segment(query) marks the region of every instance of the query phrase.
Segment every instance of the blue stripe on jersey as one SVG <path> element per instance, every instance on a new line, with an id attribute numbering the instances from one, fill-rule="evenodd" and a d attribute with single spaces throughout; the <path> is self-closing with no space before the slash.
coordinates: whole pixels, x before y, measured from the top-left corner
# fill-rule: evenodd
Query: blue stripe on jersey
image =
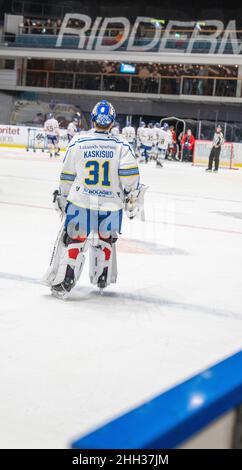
<path id="1" fill-rule="evenodd" d="M 135 175 L 139 175 L 139 172 L 138 167 L 133 167 L 135 168 L 123 169 L 119 169 L 118 172 L 119 176 L 126 176 Z"/>
<path id="2" fill-rule="evenodd" d="M 60 180 L 69 181 L 74 181 L 76 176 L 76 175 L 64 173 L 61 173 L 60 178 Z"/>

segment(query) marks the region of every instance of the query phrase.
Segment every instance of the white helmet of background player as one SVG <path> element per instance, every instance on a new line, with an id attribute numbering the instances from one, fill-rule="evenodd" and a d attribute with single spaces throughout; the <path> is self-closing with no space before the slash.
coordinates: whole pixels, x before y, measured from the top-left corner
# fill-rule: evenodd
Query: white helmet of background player
<path id="1" fill-rule="evenodd" d="M 168 123 L 164 123 L 163 126 L 163 128 L 165 131 L 169 129 L 169 127 Z"/>
<path id="2" fill-rule="evenodd" d="M 156 122 L 155 125 L 156 128 L 161 128 L 161 124 L 158 122 Z"/>
<path id="3" fill-rule="evenodd" d="M 140 121 L 140 127 L 145 127 L 146 125 L 144 121 Z"/>
<path id="4" fill-rule="evenodd" d="M 52 114 L 51 112 L 47 114 L 47 119 L 50 119 L 54 118 L 53 112 Z"/>

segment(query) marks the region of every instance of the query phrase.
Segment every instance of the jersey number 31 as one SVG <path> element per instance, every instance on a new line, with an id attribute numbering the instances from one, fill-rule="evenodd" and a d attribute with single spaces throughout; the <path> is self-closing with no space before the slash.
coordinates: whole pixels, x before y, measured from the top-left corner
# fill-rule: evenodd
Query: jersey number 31
<path id="1" fill-rule="evenodd" d="M 97 161 L 88 161 L 84 167 L 88 169 L 89 173 L 87 178 L 85 178 L 85 184 L 90 185 L 97 185 L 98 183 L 103 186 L 110 186 L 109 173 L 109 168 L 110 162 L 108 161 L 102 162 L 104 163 L 100 163 Z"/>

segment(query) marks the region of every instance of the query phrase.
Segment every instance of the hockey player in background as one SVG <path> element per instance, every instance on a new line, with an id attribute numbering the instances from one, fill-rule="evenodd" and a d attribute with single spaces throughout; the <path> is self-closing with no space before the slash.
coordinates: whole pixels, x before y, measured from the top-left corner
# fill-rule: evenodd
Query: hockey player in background
<path id="1" fill-rule="evenodd" d="M 137 128 L 136 143 L 136 156 L 141 158 L 140 148 L 141 146 L 140 134 L 144 131 L 143 130 L 146 126 L 146 125 L 144 121 L 140 121 L 139 127 Z"/>
<path id="2" fill-rule="evenodd" d="M 115 120 L 115 110 L 111 104 L 104 100 L 96 104 L 92 112 L 93 129 L 72 140 L 68 148 L 64 160 L 60 180 L 60 188 L 54 192 L 54 203 L 56 208 L 63 216 L 63 224 L 56 242 L 49 269 L 43 281 L 50 287 L 54 296 L 61 298 L 66 298 L 79 279 L 82 271 L 85 259 L 85 253 L 89 247 L 90 254 L 89 273 L 91 283 L 97 285 L 101 290 L 109 284 L 116 282 L 117 274 L 116 249 L 116 242 L 121 230 L 123 208 L 130 219 L 134 218 L 142 203 L 145 187 L 139 183 L 139 171 L 133 150 L 129 144 L 118 138 L 111 136 L 110 132 Z"/>
<path id="3" fill-rule="evenodd" d="M 74 118 L 69 124 L 67 128 L 67 135 L 68 141 L 69 143 L 76 134 L 77 134 L 78 130 L 78 119 L 76 118 Z"/>
<path id="4" fill-rule="evenodd" d="M 160 132 L 161 126 L 162 125 L 158 122 L 156 122 L 155 125 L 152 125 L 152 145 L 153 143 L 152 152 L 153 157 L 157 162 L 158 152 L 158 145 Z"/>
<path id="5" fill-rule="evenodd" d="M 59 149 L 60 151 L 59 144 L 60 132 L 59 125 L 58 121 L 55 119 L 52 113 L 47 114 L 47 119 L 44 124 L 44 131 L 46 135 L 50 157 L 59 155 Z"/>
<path id="6" fill-rule="evenodd" d="M 145 161 L 146 165 L 148 163 L 153 144 L 153 133 L 151 129 L 146 127 L 145 123 L 141 120 L 140 126 L 137 131 L 137 142 L 138 142 L 141 159 L 141 161 Z"/>
<path id="7" fill-rule="evenodd" d="M 163 127 L 159 129 L 158 145 L 157 148 L 158 152 L 156 164 L 157 167 L 162 167 L 163 165 L 161 161 L 165 159 L 167 152 L 169 146 L 172 145 L 172 137 L 171 133 L 169 129 L 169 125 L 166 123 L 164 123 Z"/>
<path id="8" fill-rule="evenodd" d="M 123 136 L 125 140 L 127 140 L 132 147 L 135 148 L 135 143 L 136 137 L 135 128 L 131 125 L 132 124 L 128 121 L 126 126 L 122 129 L 122 136 Z"/>
<path id="9" fill-rule="evenodd" d="M 115 123 L 111 129 L 110 132 L 111 136 L 116 137 L 118 138 L 120 135 L 120 128 L 118 122 L 115 122 Z"/>

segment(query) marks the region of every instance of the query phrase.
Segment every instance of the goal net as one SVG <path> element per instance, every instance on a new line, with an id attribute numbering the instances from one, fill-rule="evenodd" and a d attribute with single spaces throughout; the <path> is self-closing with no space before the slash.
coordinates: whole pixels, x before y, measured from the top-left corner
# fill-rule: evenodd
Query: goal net
<path id="1" fill-rule="evenodd" d="M 42 152 L 48 150 L 48 146 L 45 134 L 43 130 L 44 129 L 28 128 L 28 136 L 26 149 L 27 151 L 32 150 L 35 152 L 37 150 L 42 150 Z"/>
<path id="2" fill-rule="evenodd" d="M 193 154 L 193 165 L 208 166 L 208 162 L 209 156 L 212 146 L 212 141 L 202 140 L 196 140 L 195 142 Z M 225 142 L 221 149 L 220 158 L 220 166 L 227 168 L 233 168 L 233 143 Z"/>

